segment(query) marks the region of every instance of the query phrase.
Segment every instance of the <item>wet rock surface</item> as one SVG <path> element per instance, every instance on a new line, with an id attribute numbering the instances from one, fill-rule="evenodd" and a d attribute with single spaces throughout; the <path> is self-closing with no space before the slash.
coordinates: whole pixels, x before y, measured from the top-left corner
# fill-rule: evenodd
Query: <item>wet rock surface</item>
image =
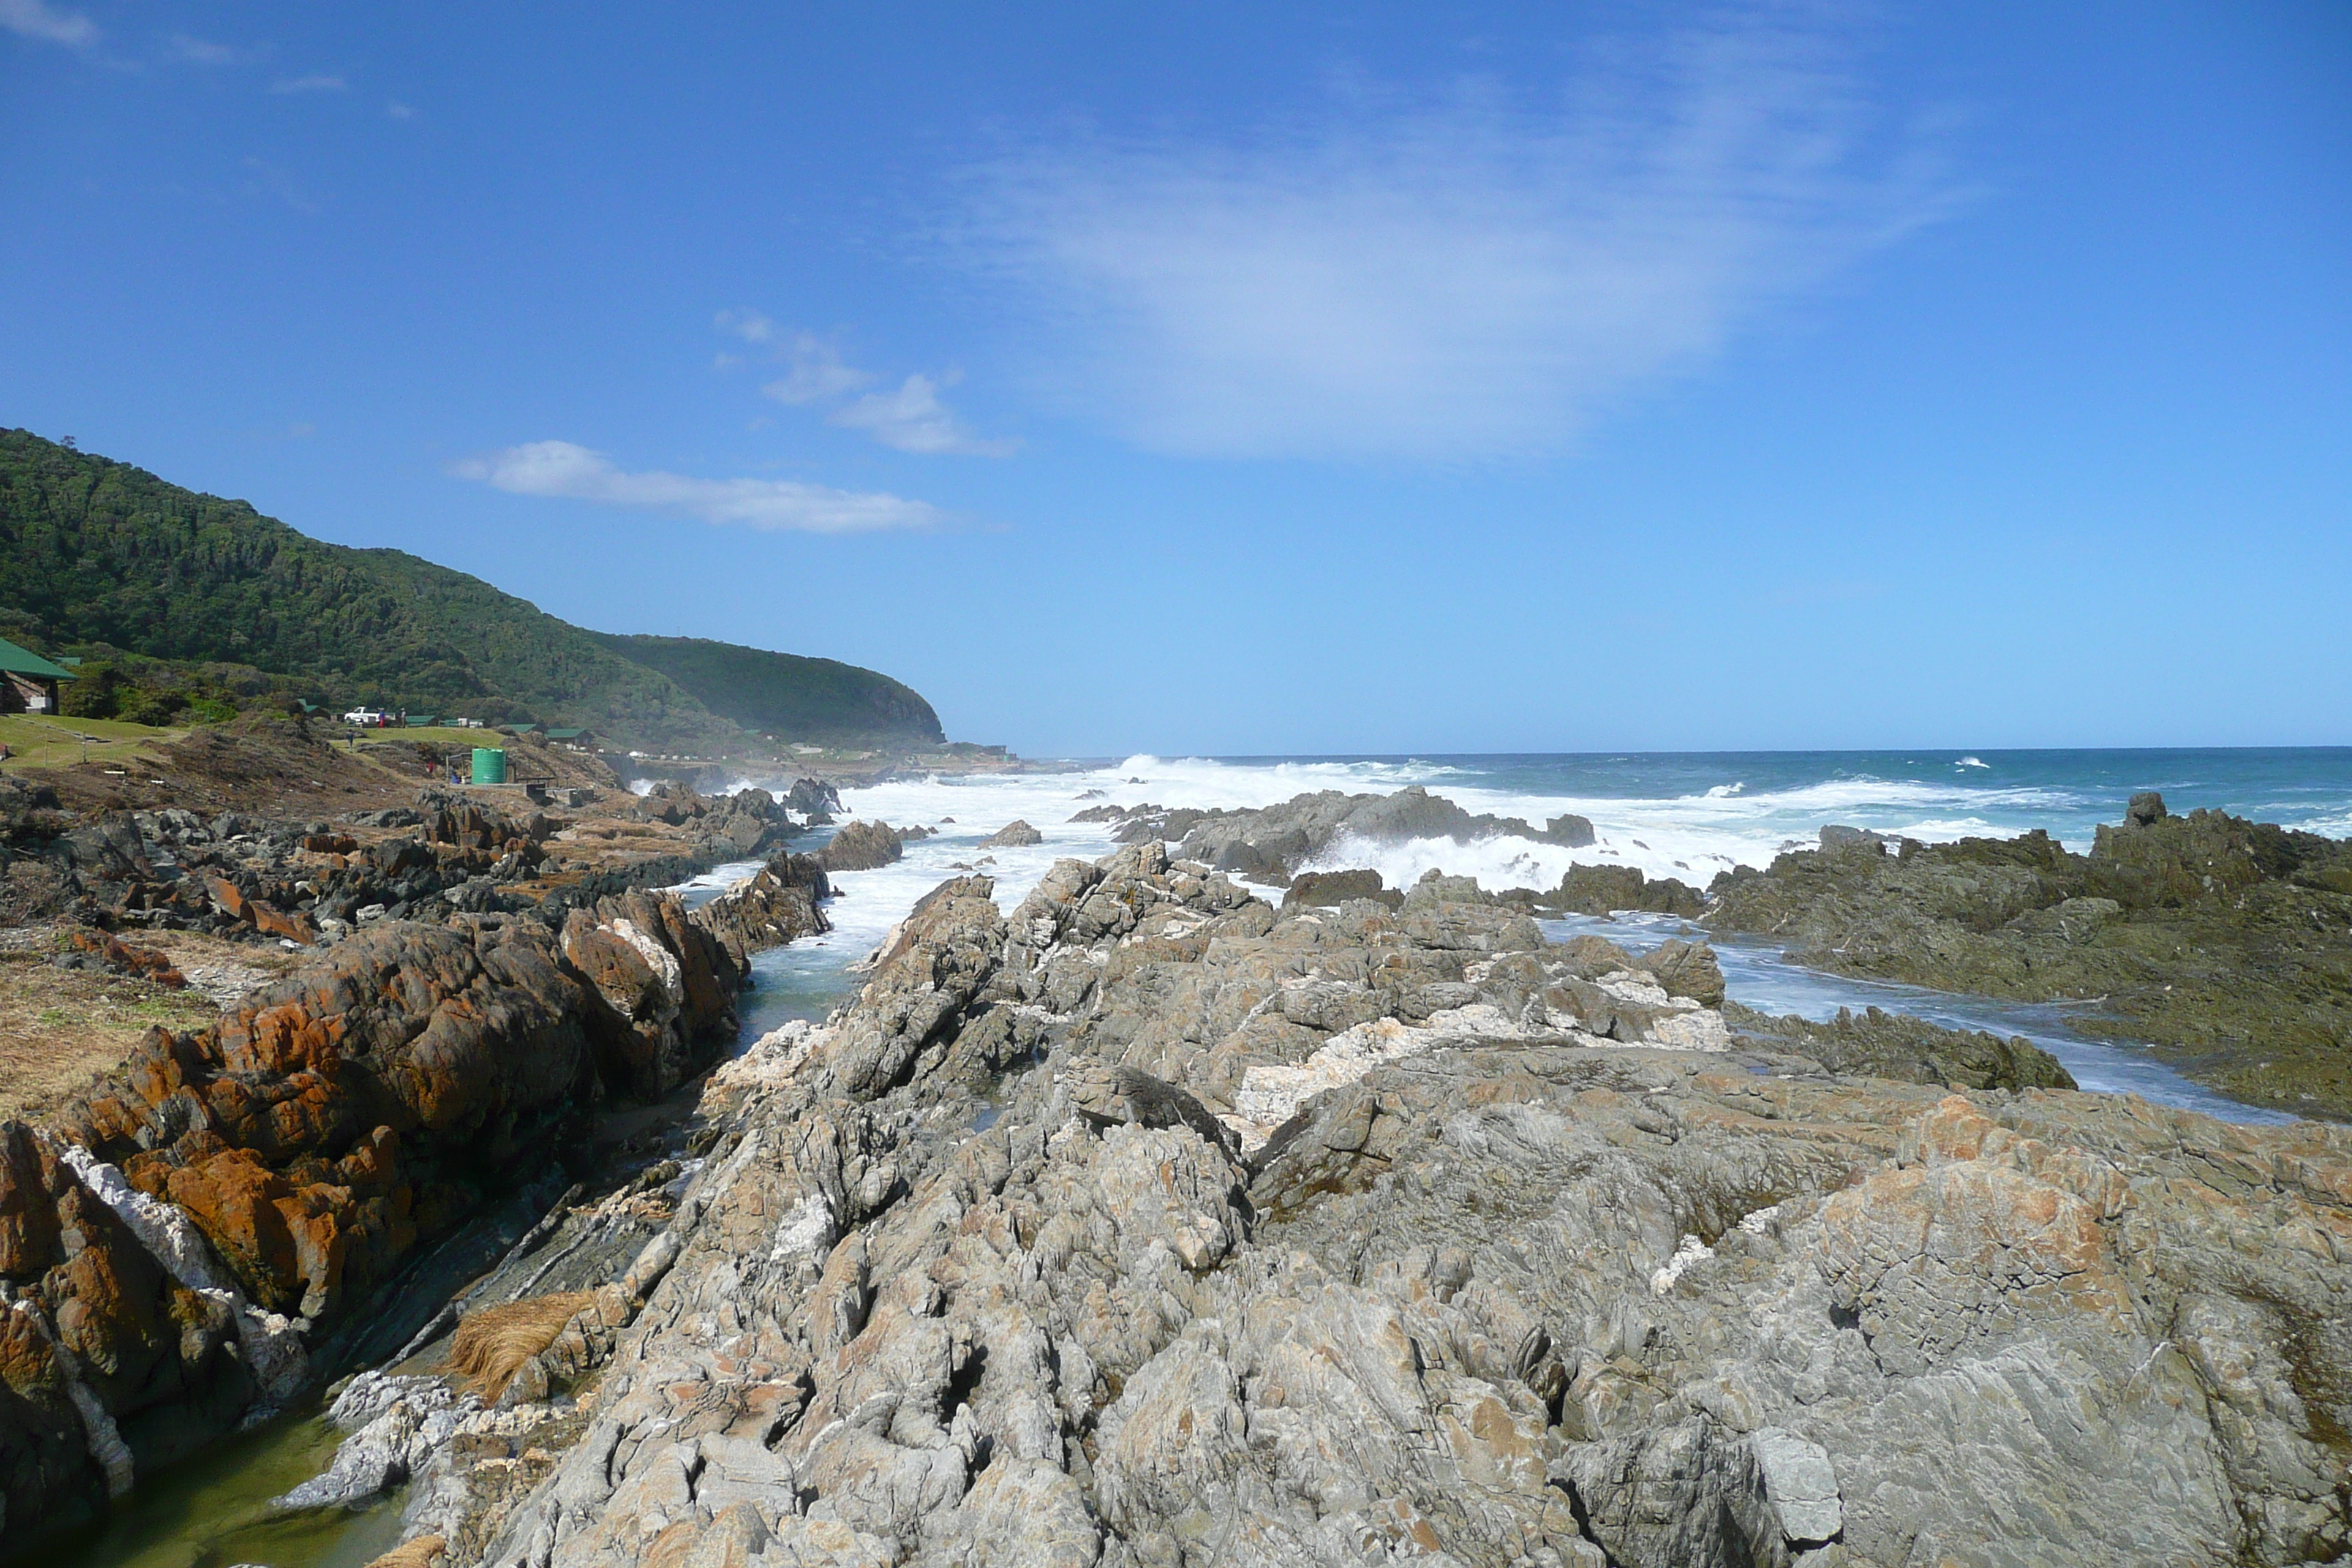
<path id="1" fill-rule="evenodd" d="M 1596 937 L 1550 945 L 1520 908 L 1419 885 L 1398 908 L 1370 899 L 1279 910 L 1152 841 L 1093 864 L 1065 860 L 1008 916 L 979 876 L 944 883 L 895 932 L 863 993 L 823 1025 L 792 1024 L 712 1075 L 667 1220 L 624 1268 L 514 1289 L 532 1330 L 498 1401 L 448 1385 L 359 1400 L 358 1474 L 471 1398 L 444 1449 L 491 1456 L 412 1489 L 406 1530 L 460 1564 L 1113 1563 L 1784 1564 L 2297 1563 L 2346 1551 L 2352 1133 L 2316 1122 L 2256 1129 L 2063 1089 L 1953 1090 L 1834 1069 L 1846 1041 L 1739 1038 L 1703 1000 L 1713 959 L 1691 943 L 1651 969 Z"/>
<path id="2" fill-rule="evenodd" d="M 2017 999 L 2092 1002 L 2074 1027 L 2147 1041 L 2185 1073 L 2247 1102 L 2340 1119 L 2352 1116 L 2352 844 L 2205 811 L 2172 816 L 2152 791 L 2134 798 L 2121 825 L 2101 826 L 2089 855 L 2075 855 L 2042 834 L 1934 846 L 1852 838 L 1779 857 L 1769 869 L 1718 876 L 1704 922 L 1710 930 L 1769 937 L 1785 944 L 1793 961 L 1833 972 Z"/>
<path id="3" fill-rule="evenodd" d="M 1870 1006 L 1858 1016 L 1847 1008 L 1823 1023 L 1798 1017 L 1771 1017 L 1727 1002 L 1723 1012 L 1736 1035 L 1753 1038 L 1761 1048 L 1786 1050 L 1811 1058 L 1840 1073 L 1958 1088 L 2013 1089 L 2078 1087 L 2056 1058 L 2021 1037 L 2000 1037 L 1986 1031 L 1959 1031 Z"/>

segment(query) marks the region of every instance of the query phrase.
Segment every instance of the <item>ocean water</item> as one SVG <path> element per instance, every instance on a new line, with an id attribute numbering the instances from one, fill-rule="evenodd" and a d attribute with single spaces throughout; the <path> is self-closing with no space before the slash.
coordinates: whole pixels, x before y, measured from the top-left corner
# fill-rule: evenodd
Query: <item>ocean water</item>
<path id="1" fill-rule="evenodd" d="M 1780 850 L 1813 845 L 1822 825 L 1848 824 L 1937 842 L 2045 830 L 2077 850 L 2088 848 L 2098 823 L 2118 821 L 2130 794 L 2158 788 L 2176 813 L 2208 806 L 2333 837 L 2352 836 L 2352 748 L 2277 750 L 1885 752 L 1656 753 L 1336 758 L 1163 758 L 1142 754 L 1047 773 L 946 775 L 844 790 L 845 816 L 939 827 L 940 837 L 910 847 L 906 860 L 885 870 L 842 875 L 836 946 L 877 942 L 905 909 L 960 863 L 994 874 L 1009 908 L 1060 855 L 1099 856 L 1114 846 L 1105 826 L 1068 821 L 1078 810 L 1102 804 L 1257 808 L 1319 789 L 1381 794 L 1417 784 L 1476 813 L 1521 817 L 1539 828 L 1549 816 L 1573 812 L 1592 820 L 1599 842 L 1574 851 L 1506 836 L 1466 844 L 1444 839 L 1332 846 L 1319 865 L 1378 868 L 1396 886 L 1433 868 L 1477 877 L 1486 888 L 1554 886 L 1570 862 L 1624 864 L 1701 886 L 1734 864 L 1766 866 Z M 980 850 L 978 841 L 1016 817 L 1040 829 L 1046 841 L 1035 848 Z M 745 776 L 740 784 L 785 787 L 786 776 Z"/>
<path id="2" fill-rule="evenodd" d="M 1782 849 L 1812 845 L 1824 824 L 1853 825 L 1932 841 L 2046 830 L 2074 849 L 2088 848 L 2097 824 L 2119 820 L 2131 793 L 2157 788 L 2176 813 L 2208 806 L 2333 837 L 2352 836 L 2352 748 L 2252 750 L 1666 753 L 1391 757 L 1167 758 L 1146 754 L 1074 764 L 1068 772 L 934 776 L 843 790 L 845 816 L 938 828 L 891 868 L 836 875 L 831 934 L 759 955 L 744 1016 L 746 1042 L 792 1017 L 821 1017 L 856 984 L 845 966 L 875 948 L 923 892 L 966 868 L 993 876 L 997 901 L 1009 911 L 1059 857 L 1097 858 L 1117 847 L 1105 826 L 1069 822 L 1076 811 L 1103 804 L 1257 808 L 1319 789 L 1382 794 L 1417 784 L 1476 813 L 1524 818 L 1535 826 L 1563 812 L 1590 817 L 1599 842 L 1573 851 L 1512 837 L 1334 845 L 1317 863 L 1326 868 L 1370 866 L 1400 886 L 1433 868 L 1478 878 L 1485 888 L 1552 887 L 1571 861 L 1625 864 L 1701 886 L 1732 865 L 1765 866 Z M 2272 1120 L 2190 1083 L 2132 1046 L 2074 1034 L 2062 1007 L 2037 1008 L 1844 980 L 1798 969 L 1761 944 L 1722 944 L 1732 996 L 1766 1011 L 1826 1017 L 1841 1005 L 1882 1007 L 2033 1038 L 2060 1056 L 2084 1084 L 2242 1119 Z M 1029 849 L 981 849 L 979 841 L 1017 817 L 1040 829 L 1045 842 Z M 697 879 L 698 898 L 755 868 L 745 866 Z M 753 775 L 737 782 L 781 790 L 790 777 Z M 1626 921 L 1619 934 L 1639 945 L 1643 927 Z"/>

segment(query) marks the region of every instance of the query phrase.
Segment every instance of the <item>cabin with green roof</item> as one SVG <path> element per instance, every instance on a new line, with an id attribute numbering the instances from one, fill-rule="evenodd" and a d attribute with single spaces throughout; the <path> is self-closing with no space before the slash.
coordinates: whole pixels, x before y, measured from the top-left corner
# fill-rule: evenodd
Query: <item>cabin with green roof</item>
<path id="1" fill-rule="evenodd" d="M 5 639 L 0 639 L 0 713 L 28 713 L 56 715 L 59 710 L 59 683 L 76 679 L 73 671 Z"/>

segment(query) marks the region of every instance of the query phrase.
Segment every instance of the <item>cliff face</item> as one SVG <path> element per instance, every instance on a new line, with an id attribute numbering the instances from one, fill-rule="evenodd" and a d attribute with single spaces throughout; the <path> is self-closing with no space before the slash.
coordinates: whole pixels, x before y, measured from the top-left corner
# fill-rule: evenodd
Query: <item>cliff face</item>
<path id="1" fill-rule="evenodd" d="M 2063 1089 L 1976 1090 L 1841 1076 L 1807 1056 L 1747 1050 L 1704 1002 L 1713 964 L 1687 947 L 1647 971 L 1596 939 L 1553 947 L 1521 913 L 1426 883 L 1403 900 L 1276 910 L 1148 843 L 1093 866 L 1064 861 L 1008 920 L 980 877 L 945 883 L 898 930 L 861 996 L 823 1026 L 791 1026 L 715 1075 L 702 1100 L 708 1160 L 625 1275 L 558 1299 L 491 1409 L 417 1384 L 373 1393 L 346 1415 L 380 1443 L 441 1421 L 443 1461 L 420 1447 L 408 1511 L 415 1551 L 464 1563 L 1584 1564 L 2299 1562 L 2343 1552 L 2352 1414 L 2352 1134 L 2311 1123 L 2261 1130 Z M 1894 1032 L 1872 1049 L 1944 1048 Z"/>

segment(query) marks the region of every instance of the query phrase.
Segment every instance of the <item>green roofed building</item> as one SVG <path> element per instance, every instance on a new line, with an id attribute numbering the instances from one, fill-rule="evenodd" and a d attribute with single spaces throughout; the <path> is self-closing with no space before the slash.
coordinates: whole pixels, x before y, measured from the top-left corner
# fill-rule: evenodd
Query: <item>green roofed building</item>
<path id="1" fill-rule="evenodd" d="M 58 713 L 60 682 L 76 679 L 73 672 L 14 643 L 0 638 L 0 712 Z"/>

